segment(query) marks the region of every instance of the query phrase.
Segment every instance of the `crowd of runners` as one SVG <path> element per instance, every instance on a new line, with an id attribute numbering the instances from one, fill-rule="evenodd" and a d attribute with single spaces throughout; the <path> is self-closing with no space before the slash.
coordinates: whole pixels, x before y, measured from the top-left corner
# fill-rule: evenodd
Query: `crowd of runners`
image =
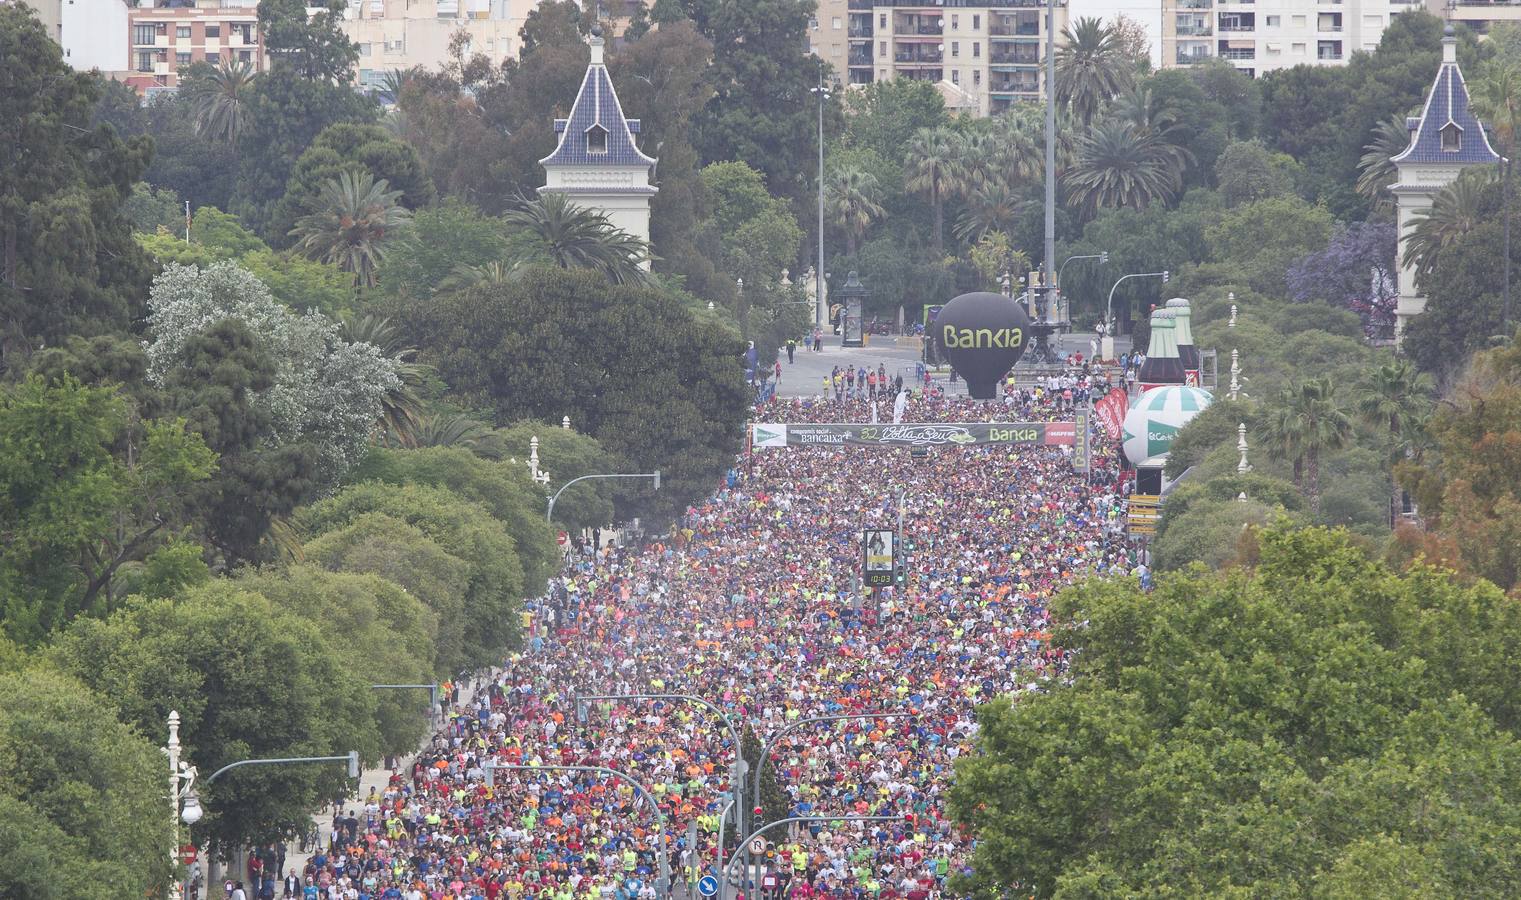
<path id="1" fill-rule="evenodd" d="M 733 739 L 721 719 L 703 706 L 677 700 L 576 700 L 590 694 L 690 694 L 706 699 L 761 740 L 807 717 L 888 712 L 904 715 L 803 726 L 778 743 L 770 759 L 769 815 L 841 814 L 902 817 L 871 823 L 817 822 L 772 834 L 745 896 L 928 899 L 951 894 L 946 881 L 968 864 L 973 837 L 948 819 L 946 798 L 956 760 L 973 746 L 977 704 L 1064 677 L 1065 659 L 1049 646 L 1047 600 L 1061 587 L 1092 572 L 1130 571 L 1136 562 L 1122 538 L 1122 499 L 1113 440 L 1096 439 L 1092 473 L 1074 473 L 1066 447 L 935 448 L 921 458 L 902 448 L 794 448 L 761 450 L 665 537 L 645 546 L 588 548 L 573 554 L 547 597 L 530 604 L 527 646 L 463 705 L 452 705 L 431 747 L 367 799 L 302 879 L 342 898 L 624 900 L 656 897 L 663 840 L 678 891 L 713 869 L 721 828 L 733 837 L 738 824 L 720 821 L 732 794 Z M 1086 383 L 1074 378 L 985 403 L 930 394 L 907 403 L 905 422 L 1059 420 L 1085 395 Z M 866 593 L 858 587 L 862 528 L 896 528 L 901 515 L 907 585 Z M 867 421 L 871 390 L 859 399 L 770 399 L 754 415 L 761 422 Z M 647 787 L 668 822 L 664 831 L 633 786 L 593 773 L 551 769 L 563 765 L 612 767 Z M 539 772 L 487 768 L 489 764 L 542 766 Z"/>

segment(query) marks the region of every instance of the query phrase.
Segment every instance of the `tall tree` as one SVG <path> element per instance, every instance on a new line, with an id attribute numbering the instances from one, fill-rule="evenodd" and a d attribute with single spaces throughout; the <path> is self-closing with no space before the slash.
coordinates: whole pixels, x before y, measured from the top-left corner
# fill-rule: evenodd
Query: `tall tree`
<path id="1" fill-rule="evenodd" d="M 1521 859 L 1508 848 L 1521 814 L 1507 785 L 1521 768 L 1509 657 L 1521 643 L 1521 609 L 1492 585 L 1462 586 L 1426 568 L 1400 576 L 1366 559 L 1345 533 L 1306 529 L 1251 533 L 1260 557 L 1249 570 L 1219 574 L 1201 569 L 1161 578 L 1151 593 L 1123 580 L 1094 580 L 1055 599 L 1053 644 L 1073 652 L 1068 677 L 980 708 L 979 752 L 962 756 L 949 803 L 955 819 L 978 830 L 977 850 L 960 892 L 987 898 L 1017 891 L 1038 896 L 1456 896 L 1521 885 Z"/>
<path id="2" fill-rule="evenodd" d="M 340 270 L 352 273 L 356 284 L 365 287 L 375 287 L 377 269 L 383 260 L 389 242 L 411 222 L 411 212 L 399 203 L 402 191 L 389 189 L 389 182 L 384 179 L 377 180 L 368 172 L 357 174 L 346 170 L 324 184 L 316 209 L 298 219 L 290 234 L 297 239 L 296 250 L 306 256 L 337 266 Z"/>
<path id="3" fill-rule="evenodd" d="M 456 391 L 480 405 L 494 409 L 500 423 L 528 418 L 555 421 L 568 414 L 577 429 L 593 436 L 631 472 L 663 471 L 659 493 L 640 485 L 618 499 L 620 515 L 636 511 L 665 516 L 707 492 L 732 462 L 749 399 L 742 377 L 742 346 L 733 334 L 701 323 L 679 298 L 654 288 L 611 284 L 595 272 L 539 267 L 500 287 L 440 296 L 408 306 L 405 317 L 423 356 Z M 615 393 L 604 389 L 610 382 L 621 386 Z M 680 443 L 669 440 L 671 434 L 684 435 Z"/>
<path id="4" fill-rule="evenodd" d="M 854 256 L 866 232 L 875 221 L 883 216 L 885 211 L 877 201 L 878 185 L 874 176 L 858 169 L 846 169 L 833 172 L 825 185 L 825 208 L 828 219 L 845 233 L 848 254 Z"/>
<path id="5" fill-rule="evenodd" d="M 103 614 L 111 608 L 113 580 L 123 564 L 145 558 L 183 523 L 196 489 L 213 472 L 216 458 L 199 435 L 187 432 L 184 420 L 140 421 L 113 387 L 86 387 L 66 373 L 54 384 L 36 375 L 0 393 L 0 518 L 0 597 L 4 597 L 3 620 L 8 637 L 35 644 L 80 614 Z"/>
<path id="6" fill-rule="evenodd" d="M 143 291 L 150 273 L 150 261 L 134 240 L 123 207 L 146 167 L 152 141 L 139 135 L 123 142 L 109 125 L 93 123 L 101 82 L 89 73 L 75 71 L 62 60 L 62 52 L 27 6 L 10 4 L 0 9 L 0 119 L 5 161 L 0 167 L 0 371 L 14 369 L 37 346 L 61 342 L 66 334 L 95 335 L 124 329 L 141 314 Z"/>
<path id="7" fill-rule="evenodd" d="M 165 849 L 171 845 L 170 819 L 164 800 L 164 760 L 159 750 L 139 732 L 117 720 L 111 701 L 73 679 L 41 668 L 0 675 L 0 756 L 11 761 L 0 787 L 0 895 L 37 898 L 94 896 L 106 888 L 134 898 L 162 894 L 175 874 Z"/>
<path id="8" fill-rule="evenodd" d="M 1378 123 L 1363 150 L 1358 164 L 1360 171 L 1357 183 L 1357 191 L 1368 201 L 1372 209 L 1386 214 L 1392 212 L 1394 199 L 1388 188 L 1398 175 L 1392 158 L 1404 151 L 1411 141 L 1411 135 L 1403 116 L 1394 116 Z"/>
<path id="9" fill-rule="evenodd" d="M 943 253 L 944 215 L 945 202 L 963 190 L 965 182 L 956 134 L 947 128 L 922 129 L 915 133 L 907 148 L 905 161 L 906 185 L 909 190 L 923 194 L 931 205 L 933 216 L 931 250 L 937 258 Z"/>
<path id="10" fill-rule="evenodd" d="M 1466 168 L 1455 181 L 1438 191 L 1429 210 L 1417 210 L 1412 217 L 1401 260 L 1403 265 L 1416 267 L 1418 275 L 1431 272 L 1439 262 L 1442 254 L 1479 226 L 1495 210 L 1490 198 L 1500 193 L 1490 189 L 1498 181 L 1492 167 Z"/>
<path id="11" fill-rule="evenodd" d="M 820 68 L 807 51 L 807 28 L 815 6 L 810 0 L 681 0 L 697 30 L 713 44 L 713 96 L 696 122 L 697 144 L 704 161 L 741 160 L 763 172 L 772 191 L 801 203 L 817 175 L 816 105 L 809 91 L 819 82 Z"/>
<path id="12" fill-rule="evenodd" d="M 1390 475 L 1391 507 L 1391 522 L 1400 508 L 1398 486 L 1395 480 L 1395 468 L 1412 452 L 1414 433 L 1424 422 L 1431 412 L 1431 383 L 1429 377 L 1418 371 L 1410 361 L 1402 359 L 1381 365 L 1368 373 L 1358 390 L 1354 405 L 1358 418 L 1382 432 L 1387 444 Z"/>
<path id="13" fill-rule="evenodd" d="M 1328 378 L 1322 377 L 1304 381 L 1284 389 L 1269 416 L 1269 453 L 1295 462 L 1297 475 L 1299 462 L 1303 463 L 1303 488 L 1309 499 L 1312 513 L 1319 514 L 1321 500 L 1320 465 L 1322 455 L 1345 446 L 1352 436 L 1352 419 L 1336 400 L 1335 383 Z"/>
<path id="14" fill-rule="evenodd" d="M 182 89 L 189 98 L 194 110 L 196 132 L 217 142 L 235 147 L 246 122 L 250 97 L 258 74 L 249 61 L 228 59 L 214 67 L 205 63 L 195 65 L 185 74 Z"/>
<path id="15" fill-rule="evenodd" d="M 1120 43 L 1114 29 L 1097 18 L 1083 17 L 1064 29 L 1056 58 L 1056 88 L 1058 101 L 1069 106 L 1080 123 L 1086 126 L 1094 120 L 1103 106 L 1133 83 L 1135 71 L 1135 61 Z"/>
<path id="16" fill-rule="evenodd" d="M 285 611 L 230 579 L 217 579 L 170 599 L 147 601 L 125 608 L 105 621 L 81 620 L 55 643 L 50 657 L 59 667 L 118 704 L 120 718 L 139 734 L 160 734 L 168 711 L 179 711 L 185 758 L 205 775 L 239 759 L 343 754 L 356 749 L 365 762 L 379 761 L 379 735 L 375 721 L 376 697 L 368 681 L 346 663 L 343 652 L 325 639 L 318 624 Z M 283 767 L 249 767 L 197 787 L 206 815 L 192 830 L 196 843 L 220 853 L 283 839 L 308 825 L 313 808 L 351 794 L 355 787 L 339 765 Z"/>
<path id="17" fill-rule="evenodd" d="M 614 227 L 604 214 L 575 204 L 567 193 L 547 192 L 533 199 L 526 199 L 503 216 L 512 243 L 531 259 L 543 259 L 563 269 L 580 268 L 592 270 L 615 283 L 636 283 L 645 280 L 646 274 L 640 263 L 648 256 L 648 246 L 640 239 Z"/>
<path id="18" fill-rule="evenodd" d="M 1165 203 L 1171 200 L 1181 187 L 1182 168 L 1172 146 L 1152 134 L 1138 131 L 1131 124 L 1106 119 L 1079 140 L 1079 162 L 1067 175 L 1068 202 L 1091 215 L 1101 208 L 1135 207 L 1144 208 L 1154 203 Z"/>
<path id="19" fill-rule="evenodd" d="M 317 11 L 312 14 L 305 0 L 259 0 L 258 18 L 265 49 L 274 68 L 287 70 L 312 81 L 346 84 L 352 79 L 354 66 L 359 58 L 359 47 L 343 33 L 341 22 L 346 8 L 341 0 L 315 4 Z"/>
<path id="20" fill-rule="evenodd" d="M 323 187 L 346 171 L 358 176 L 368 173 L 375 181 L 385 180 L 393 190 L 401 192 L 396 201 L 408 210 L 417 210 L 432 203 L 436 195 L 435 187 L 423 168 L 416 151 L 409 145 L 393 137 L 382 126 L 341 123 L 324 129 L 298 159 L 287 184 L 285 193 L 275 205 L 268 229 L 274 247 L 285 248 L 292 245 L 290 234 L 299 218 L 318 211 L 323 201 Z"/>
<path id="21" fill-rule="evenodd" d="M 1511 58 L 1498 58 L 1488 63 L 1470 91 L 1476 113 L 1487 126 L 1499 145 L 1502 188 L 1503 243 L 1502 260 L 1510 260 L 1511 230 L 1511 196 L 1513 192 L 1513 173 L 1518 131 L 1521 126 L 1521 62 Z M 1503 268 L 1502 295 L 1502 333 L 1509 332 L 1511 305 L 1511 266 L 1507 263 Z"/>

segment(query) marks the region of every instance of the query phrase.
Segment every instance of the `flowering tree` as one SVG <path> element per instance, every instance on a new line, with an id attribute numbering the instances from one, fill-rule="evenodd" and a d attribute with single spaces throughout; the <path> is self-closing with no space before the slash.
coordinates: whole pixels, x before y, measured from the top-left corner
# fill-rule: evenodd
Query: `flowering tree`
<path id="1" fill-rule="evenodd" d="M 1395 253 L 1396 249 L 1396 232 L 1394 223 L 1365 223 L 1336 226 L 1326 249 L 1306 255 L 1288 269 L 1287 284 L 1295 300 L 1301 302 L 1320 301 L 1348 308 L 1358 313 L 1368 330 L 1375 333 L 1386 329 L 1393 324 L 1397 293 Z"/>
<path id="2" fill-rule="evenodd" d="M 233 318 L 245 325 L 275 362 L 275 381 L 255 399 L 270 413 L 270 441 L 274 447 L 305 440 L 319 451 L 318 477 L 331 485 L 363 455 L 387 394 L 400 386 L 396 363 L 371 344 L 344 342 L 338 325 L 319 313 L 299 314 L 277 302 L 263 283 L 236 264 L 225 260 L 203 268 L 171 264 L 154 280 L 149 296 L 151 341 L 146 343 L 150 379 L 160 385 L 185 361 L 187 342 L 217 323 Z"/>

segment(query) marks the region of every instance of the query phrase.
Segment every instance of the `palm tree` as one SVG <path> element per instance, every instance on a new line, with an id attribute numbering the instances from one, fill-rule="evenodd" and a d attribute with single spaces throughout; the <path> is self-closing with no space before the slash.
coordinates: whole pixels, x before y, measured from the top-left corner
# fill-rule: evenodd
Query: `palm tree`
<path id="1" fill-rule="evenodd" d="M 329 179 L 322 188 L 316 211 L 300 218 L 289 234 L 297 239 L 296 250 L 307 257 L 336 265 L 341 270 L 353 273 L 357 285 L 373 287 L 377 269 L 384 256 L 387 242 L 411 223 L 411 212 L 397 203 L 403 192 L 390 190 L 386 179 L 376 181 L 369 172 L 344 171 L 335 179 Z"/>
<path id="2" fill-rule="evenodd" d="M 946 198 L 959 194 L 965 184 L 955 133 L 947 128 L 921 128 L 912 137 L 907 148 L 905 163 L 905 185 L 909 190 L 926 196 L 932 208 L 933 218 L 932 250 L 937 258 L 943 254 L 944 206 Z"/>
<path id="3" fill-rule="evenodd" d="M 194 127 L 197 134 L 215 141 L 235 146 L 239 135 L 243 129 L 254 84 L 258 76 L 250 62 L 241 60 L 225 60 L 200 78 L 193 80 L 190 96 L 194 118 Z"/>
<path id="4" fill-rule="evenodd" d="M 523 272 L 521 260 L 498 260 L 479 265 L 458 264 L 451 273 L 440 282 L 440 288 L 447 290 L 469 290 L 502 285 L 514 280 Z"/>
<path id="5" fill-rule="evenodd" d="M 568 195 L 560 192 L 547 192 L 535 198 L 519 197 L 518 206 L 504 214 L 503 219 L 531 256 L 540 257 L 561 268 L 584 268 L 598 271 L 614 283 L 643 283 L 649 277 L 640 264 L 649 256 L 648 244 L 637 237 L 614 227 L 604 214 L 571 203 Z"/>
<path id="6" fill-rule="evenodd" d="M 991 231 L 1011 232 L 1020 212 L 1026 203 L 1000 179 L 975 189 L 969 196 L 966 205 L 953 230 L 958 238 L 969 243 L 974 243 L 985 234 Z"/>
<path id="7" fill-rule="evenodd" d="M 1431 381 L 1425 374 L 1418 372 L 1408 360 L 1401 359 L 1380 366 L 1368 374 L 1361 386 L 1353 407 L 1359 419 L 1385 432 L 1389 447 L 1389 484 L 1391 495 L 1391 524 L 1400 506 L 1399 490 L 1395 480 L 1394 467 L 1410 454 L 1418 427 L 1430 410 Z"/>
<path id="8" fill-rule="evenodd" d="M 416 432 L 413 446 L 418 448 L 459 446 L 470 447 L 491 435 L 491 429 L 482 422 L 463 415 L 433 415 L 421 420 Z"/>
<path id="9" fill-rule="evenodd" d="M 859 169 L 849 168 L 833 172 L 825 186 L 825 199 L 826 213 L 831 221 L 843 230 L 846 238 L 847 254 L 854 257 L 862 239 L 872 223 L 884 215 L 885 211 L 878 201 L 879 193 L 877 178 Z"/>
<path id="10" fill-rule="evenodd" d="M 1091 123 L 1105 103 L 1127 88 L 1134 81 L 1134 61 L 1127 56 L 1113 29 L 1104 25 L 1098 18 L 1082 17 L 1074 25 L 1063 29 L 1063 46 L 1057 51 L 1056 68 L 1057 98 L 1059 102 L 1070 106 L 1077 119 L 1085 126 Z"/>
<path id="11" fill-rule="evenodd" d="M 1128 124 L 1140 135 L 1155 138 L 1157 151 L 1172 157 L 1173 162 L 1180 175 L 1184 169 L 1195 162 L 1193 154 L 1178 142 L 1181 138 L 1175 108 L 1161 100 L 1157 99 L 1150 88 L 1133 85 L 1116 98 L 1112 112 L 1113 118 Z"/>
<path id="12" fill-rule="evenodd" d="M 1375 211 L 1387 211 L 1393 208 L 1393 195 L 1387 190 L 1397 177 L 1396 166 L 1392 161 L 1393 157 L 1403 152 L 1409 146 L 1410 134 L 1403 116 L 1395 116 L 1376 125 L 1360 159 L 1358 165 L 1361 172 L 1356 186 L 1358 193 L 1367 198 Z"/>
<path id="13" fill-rule="evenodd" d="M 402 335 L 389 318 L 366 314 L 358 318 L 345 321 L 342 326 L 344 339 L 351 343 L 367 343 L 373 345 L 384 355 L 395 362 L 398 385 L 383 396 L 381 416 L 377 423 L 383 441 L 388 444 L 393 441 L 404 447 L 417 446 L 416 440 L 425 404 L 421 396 L 433 367 L 415 362 L 416 348 L 404 346 Z"/>
<path id="14" fill-rule="evenodd" d="M 1419 273 L 1429 272 L 1436 266 L 1441 254 L 1481 224 L 1493 211 L 1487 204 L 1485 195 L 1496 179 L 1494 168 L 1484 166 L 1465 169 L 1455 181 L 1441 189 L 1434 197 L 1431 209 L 1414 212 L 1401 263 L 1406 266 L 1413 265 Z"/>
<path id="15" fill-rule="evenodd" d="M 1344 447 L 1353 435 L 1352 419 L 1338 404 L 1335 397 L 1335 384 L 1327 377 L 1319 377 L 1283 389 L 1276 407 L 1270 412 L 1266 430 L 1269 441 L 1269 453 L 1280 458 L 1287 457 L 1296 463 L 1296 482 L 1301 471 L 1303 476 L 1303 489 L 1309 496 L 1312 512 L 1319 515 L 1321 496 L 1319 466 L 1321 454 Z"/>
<path id="16" fill-rule="evenodd" d="M 1181 189 L 1181 158 L 1175 151 L 1179 149 L 1153 134 L 1138 133 L 1134 127 L 1124 122 L 1105 120 L 1080 139 L 1081 154 L 1078 164 L 1066 176 L 1069 203 L 1091 214 L 1100 208 L 1123 207 L 1145 208 L 1155 202 L 1167 202 Z"/>
<path id="17" fill-rule="evenodd" d="M 997 138 L 989 132 L 979 130 L 960 135 L 957 144 L 960 160 L 960 168 L 963 174 L 963 189 L 969 191 L 984 187 L 995 181 L 1001 181 L 1005 178 L 1002 163 L 1003 153 Z"/>
<path id="18" fill-rule="evenodd" d="M 1502 292 L 1502 333 L 1509 334 L 1510 298 L 1510 198 L 1512 188 L 1512 174 L 1518 129 L 1521 125 L 1521 67 L 1507 58 L 1498 57 L 1487 62 L 1480 78 L 1470 86 L 1470 94 L 1476 112 L 1489 127 L 1500 146 L 1503 189 L 1502 195 L 1504 274 Z"/>
<path id="19" fill-rule="evenodd" d="M 393 105 L 398 103 L 402 92 L 406 87 L 422 69 L 418 65 L 407 69 L 394 68 L 384 73 L 381 77 L 378 92 L 382 97 L 383 101 Z"/>

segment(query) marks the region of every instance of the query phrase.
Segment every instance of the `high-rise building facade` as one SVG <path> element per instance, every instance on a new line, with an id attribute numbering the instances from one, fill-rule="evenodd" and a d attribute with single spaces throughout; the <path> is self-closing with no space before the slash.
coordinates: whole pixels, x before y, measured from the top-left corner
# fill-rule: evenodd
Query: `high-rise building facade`
<path id="1" fill-rule="evenodd" d="M 1187 66 L 1212 57 L 1222 58 L 1250 76 L 1297 65 L 1342 65 L 1354 52 L 1374 50 L 1391 19 L 1401 11 L 1422 8 L 1420 0 L 1266 0 L 1260 3 L 1240 0 L 1160 0 L 1161 65 L 1165 67 Z"/>
<path id="2" fill-rule="evenodd" d="M 268 67 L 257 19 L 257 0 L 142 0 L 127 11 L 127 33 L 119 39 L 126 41 L 127 65 L 124 80 L 142 93 L 177 88 L 180 69 L 198 61 L 215 65 L 225 62 L 246 62 L 259 72 Z M 65 20 L 66 43 L 70 40 L 67 14 Z"/>
<path id="3" fill-rule="evenodd" d="M 434 71 L 451 59 L 451 43 L 460 38 L 465 56 L 485 55 L 496 66 L 519 53 L 521 39 L 519 33 L 538 0 L 350 0 L 342 26 L 343 32 L 358 45 L 360 54 L 357 76 L 361 86 L 376 87 L 388 72 L 418 66 Z"/>
<path id="4" fill-rule="evenodd" d="M 1045 8 L 1032 0 L 945 0 L 938 4 L 900 0 L 848 0 L 848 51 L 846 63 L 847 82 L 856 86 L 903 77 L 939 84 L 950 105 L 983 115 L 996 115 L 1022 100 L 1037 100 L 1043 97 L 1045 48 Z M 1056 27 L 1059 33 L 1067 21 L 1067 7 L 1056 10 Z"/>

